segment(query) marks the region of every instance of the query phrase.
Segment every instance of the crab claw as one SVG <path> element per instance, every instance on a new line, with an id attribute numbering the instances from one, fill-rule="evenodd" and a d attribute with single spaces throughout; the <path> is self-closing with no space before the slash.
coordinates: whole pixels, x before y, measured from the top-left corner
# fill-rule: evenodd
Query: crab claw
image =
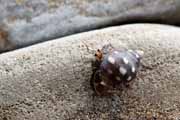
<path id="1" fill-rule="evenodd" d="M 98 49 L 96 53 L 95 54 L 96 60 L 101 61 L 101 60 L 103 56 L 101 50 Z"/>

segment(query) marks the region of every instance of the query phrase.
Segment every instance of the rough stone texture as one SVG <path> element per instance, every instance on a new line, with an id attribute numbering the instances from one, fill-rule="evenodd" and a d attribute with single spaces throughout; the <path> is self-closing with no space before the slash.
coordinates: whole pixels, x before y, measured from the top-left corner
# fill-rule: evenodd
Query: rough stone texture
<path id="1" fill-rule="evenodd" d="M 106 26 L 126 23 L 130 23 L 134 21 L 143 22 L 156 22 L 174 24 L 178 24 L 180 20 L 180 0 L 117 0 L 62 0 L 4 0 L 0 0 L 0 10 L 1 12 L 0 17 L 0 21 L 6 25 L 6 29 L 8 29 L 8 38 L 10 43 L 14 45 L 10 48 L 8 46 L 4 46 L 4 50 L 8 49 L 13 49 L 44 41 L 76 33 L 94 29 Z"/>
<path id="2" fill-rule="evenodd" d="M 86 120 L 90 119 L 99 120 L 103 119 L 106 120 L 118 119 L 127 120 L 145 120 L 146 118 L 149 120 L 153 117 L 159 120 L 178 120 L 180 117 L 180 65 L 180 33 L 179 35 L 180 29 L 175 27 L 169 26 L 150 24 L 136 24 L 132 25 L 127 25 L 119 27 L 115 27 L 99 30 L 89 32 L 71 36 L 47 42 L 0 55 L 0 119 L 7 120 L 56 120 L 81 119 Z M 126 88 L 122 91 L 117 92 L 115 95 L 106 97 L 94 96 L 89 82 L 92 73 L 91 62 L 93 59 L 95 50 L 109 43 L 117 47 L 136 49 L 142 49 L 145 53 L 144 58 L 142 62 L 144 66 L 141 69 L 136 79 L 132 84 L 130 88 Z"/>

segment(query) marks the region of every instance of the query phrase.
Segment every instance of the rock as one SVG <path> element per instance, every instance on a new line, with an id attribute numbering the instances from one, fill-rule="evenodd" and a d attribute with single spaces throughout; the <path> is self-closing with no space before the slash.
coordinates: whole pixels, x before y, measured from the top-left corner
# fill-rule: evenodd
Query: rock
<path id="1" fill-rule="evenodd" d="M 127 23 L 138 22 L 153 22 L 173 24 L 179 24 L 180 18 L 179 12 L 180 12 L 180 0 L 158 0 L 154 1 L 150 0 L 123 0 L 119 1 L 115 0 L 93 0 L 89 1 L 69 0 L 64 1 L 60 0 L 30 0 L 7 0 L 5 1 L 0 1 L 0 6 L 1 14 L 0 18 L 1 24 L 5 24 L 8 29 L 8 37 L 10 44 L 14 44 L 10 49 L 15 49 L 33 44 L 68 35 L 76 33 L 82 32 L 107 26 Z M 3 51 L 6 47 L 2 49 Z"/>
<path id="2" fill-rule="evenodd" d="M 3 29 L 2 30 L 0 26 L 0 52 L 3 52 L 13 49 L 11 48 L 15 48 L 14 47 L 10 41 L 8 39 L 8 35 L 9 35 L 7 30 Z"/>
<path id="3" fill-rule="evenodd" d="M 93 120 L 106 119 L 141 120 L 153 118 L 162 119 L 180 118 L 179 114 L 180 108 L 180 66 L 179 68 L 180 60 L 180 29 L 176 27 L 153 24 L 135 24 L 133 25 L 127 25 L 88 32 L 50 41 L 0 55 L 0 119 L 19 120 L 27 119 L 32 120 L 41 119 L 45 120 L 74 119 L 95 119 Z M 95 51 L 105 45 L 110 43 L 117 48 L 139 49 L 145 52 L 144 57 L 142 61 L 143 65 L 139 72 L 137 78 L 130 86 L 130 88 L 123 88 L 123 92 L 122 90 L 111 96 L 102 97 L 94 95 L 90 85 L 90 80 L 92 73 L 91 61 L 93 60 Z"/>

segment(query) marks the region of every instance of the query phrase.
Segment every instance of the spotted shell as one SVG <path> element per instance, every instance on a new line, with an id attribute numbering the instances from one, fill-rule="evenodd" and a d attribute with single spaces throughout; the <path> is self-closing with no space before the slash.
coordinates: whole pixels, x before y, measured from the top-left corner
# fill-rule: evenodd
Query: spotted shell
<path id="1" fill-rule="evenodd" d="M 121 51 L 115 50 L 109 54 L 108 55 L 104 57 L 104 59 L 101 64 L 99 69 L 100 69 L 102 75 L 105 76 L 109 79 L 116 81 L 125 81 L 129 82 L 130 81 L 136 77 L 136 74 L 138 70 L 140 63 L 141 55 L 134 51 Z"/>
<path id="2" fill-rule="evenodd" d="M 96 92 L 101 93 L 104 91 L 107 91 L 107 89 L 112 88 L 115 84 L 122 83 L 128 83 L 133 80 L 136 76 L 140 65 L 140 61 L 144 52 L 137 50 L 136 51 L 130 50 L 114 50 L 116 49 L 112 50 L 108 53 L 102 57 L 102 54 L 101 57 L 101 61 L 99 67 L 96 72 L 97 72 L 95 75 L 94 88 Z"/>

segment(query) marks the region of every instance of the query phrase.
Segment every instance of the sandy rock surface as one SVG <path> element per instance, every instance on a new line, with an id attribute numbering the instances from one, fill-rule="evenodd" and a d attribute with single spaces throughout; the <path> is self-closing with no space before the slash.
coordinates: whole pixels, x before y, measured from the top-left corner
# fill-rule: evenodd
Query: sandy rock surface
<path id="1" fill-rule="evenodd" d="M 0 0 L 0 12 L 1 10 L 0 19 L 0 29 L 1 27 L 1 23 L 5 23 L 6 27 L 2 29 L 7 29 L 8 35 L 8 41 L 4 43 L 4 41 L 0 39 L 0 43 L 4 45 L 2 48 L 0 45 L 0 51 L 22 47 L 60 37 L 65 36 L 76 33 L 94 29 L 112 25 L 127 23 L 136 22 L 153 22 L 173 24 L 179 24 L 180 18 L 179 12 L 180 12 L 180 0 L 118 0 L 88 0 L 84 1 L 76 0 L 17 0 Z"/>
<path id="2" fill-rule="evenodd" d="M 88 32 L 50 41 L 0 55 L 0 119 L 7 120 L 53 120 L 76 119 L 92 119 L 96 120 L 105 119 L 110 120 L 114 119 L 131 120 L 142 120 L 154 118 L 157 118 L 161 120 L 169 119 L 176 120 L 180 117 L 180 67 L 179 68 L 180 60 L 180 29 L 176 27 L 162 25 L 148 24 L 136 24 L 117 27 L 113 27 L 105 29 Z M 123 91 L 108 97 L 100 97 L 94 95 L 89 83 L 92 72 L 91 63 L 95 50 L 110 43 L 116 47 L 144 50 L 145 54 L 142 63 L 147 67 L 142 67 L 136 79 L 132 84 L 130 88 L 124 88 Z"/>

